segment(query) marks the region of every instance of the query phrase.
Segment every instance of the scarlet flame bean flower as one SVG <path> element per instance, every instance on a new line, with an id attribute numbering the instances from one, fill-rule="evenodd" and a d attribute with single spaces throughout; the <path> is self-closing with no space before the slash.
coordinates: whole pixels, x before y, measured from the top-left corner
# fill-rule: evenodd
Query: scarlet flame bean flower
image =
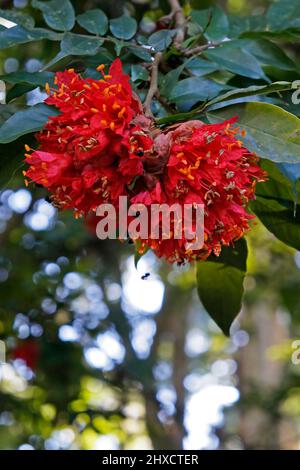
<path id="1" fill-rule="evenodd" d="M 59 116 L 51 117 L 43 130 L 37 134 L 39 149 L 32 152 L 27 147 L 26 161 L 30 168 L 25 173 L 26 178 L 46 187 L 52 195 L 53 202 L 62 209 L 75 209 L 76 215 L 85 215 L 96 209 L 101 202 L 116 202 L 119 196 L 128 194 L 127 187 L 136 176 L 143 173 L 141 155 L 152 146 L 152 140 L 141 131 L 140 127 L 134 124 L 134 118 L 142 112 L 142 106 L 139 99 L 133 92 L 129 83 L 129 77 L 123 73 L 120 59 L 115 59 L 106 75 L 104 71 L 104 64 L 97 67 L 103 78 L 98 80 L 90 78 L 84 79 L 72 69 L 57 73 L 55 79 L 56 88 L 52 91 L 47 87 L 50 95 L 46 101 L 47 105 L 54 105 L 60 112 Z"/>
<path id="2" fill-rule="evenodd" d="M 204 204 L 204 246 L 199 250 L 190 250 L 186 248 L 186 242 L 191 241 L 183 238 L 179 240 L 174 238 L 155 240 L 142 240 L 141 252 L 148 246 L 153 249 L 159 257 L 164 257 L 170 262 L 180 262 L 206 259 L 212 252 L 217 256 L 224 245 L 228 246 L 243 236 L 250 229 L 249 222 L 253 217 L 247 211 L 248 202 L 255 197 L 255 189 L 257 181 L 265 181 L 266 175 L 258 165 L 258 157 L 245 148 L 242 142 L 236 138 L 239 129 L 233 127 L 236 118 L 219 124 L 205 124 L 200 121 L 191 121 L 169 129 L 163 136 L 158 136 L 154 145 L 161 148 L 168 156 L 167 163 L 164 168 L 161 177 L 154 188 L 140 193 L 134 198 L 134 202 L 142 202 L 147 205 L 166 202 L 170 205 L 178 203 L 182 206 L 182 213 L 185 204 Z M 173 234 L 175 229 L 173 225 Z"/>
<path id="3" fill-rule="evenodd" d="M 239 129 L 233 126 L 235 119 L 218 124 L 205 124 L 200 121 L 191 121 L 172 126 L 163 131 L 156 127 L 153 121 L 144 116 L 141 102 L 131 88 L 128 75 L 123 74 L 121 60 L 115 59 L 106 75 L 103 64 L 96 69 L 103 75 L 101 79 L 83 78 L 72 69 L 56 73 L 54 90 L 46 87 L 49 96 L 45 103 L 55 106 L 61 112 L 58 116 L 50 117 L 45 127 L 37 136 L 40 148 L 31 151 L 26 145 L 26 158 L 29 168 L 25 173 L 26 183 L 30 180 L 47 188 L 55 205 L 62 209 L 73 209 L 76 216 L 92 214 L 102 202 L 109 202 L 117 206 L 119 196 L 126 195 L 130 203 L 142 203 L 148 206 L 154 203 L 181 204 L 204 204 L 204 246 L 195 252 L 187 249 L 184 237 L 178 241 L 172 236 L 167 238 L 135 240 L 141 253 L 149 246 L 159 257 L 163 257 L 172 263 L 205 259 L 212 253 L 218 255 L 224 245 L 231 245 L 249 230 L 252 217 L 247 211 L 248 202 L 255 197 L 256 182 L 266 180 L 266 175 L 258 165 L 258 157 L 247 149 L 239 138 Z"/>

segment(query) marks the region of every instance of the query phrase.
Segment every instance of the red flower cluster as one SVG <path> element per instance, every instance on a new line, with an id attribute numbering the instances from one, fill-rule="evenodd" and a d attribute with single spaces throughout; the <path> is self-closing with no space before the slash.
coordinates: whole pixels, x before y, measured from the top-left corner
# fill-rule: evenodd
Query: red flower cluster
<path id="1" fill-rule="evenodd" d="M 118 58 L 112 64 L 107 75 L 104 72 L 104 65 L 98 66 L 98 71 L 102 72 L 101 80 L 84 79 L 72 69 L 56 74 L 55 84 L 59 87 L 47 98 L 46 103 L 55 106 L 60 111 L 60 115 L 50 118 L 43 131 L 36 135 L 40 145 L 39 149 L 26 154 L 26 162 L 30 165 L 25 177 L 48 188 L 56 205 L 63 209 L 74 208 L 77 215 L 84 215 L 94 210 L 102 202 L 116 202 L 119 196 L 127 194 L 127 187 L 136 176 L 143 174 L 143 166 L 140 158 L 144 151 L 152 146 L 152 140 L 142 132 L 140 127 L 134 124 L 134 118 L 142 112 L 140 100 L 132 91 L 128 76 L 123 74 L 121 62 Z M 45 89 L 51 94 L 49 86 Z M 26 147 L 27 153 L 31 149 Z"/>
<path id="2" fill-rule="evenodd" d="M 249 201 L 255 197 L 255 190 L 256 182 L 265 180 L 266 175 L 257 164 L 258 157 L 246 149 L 241 141 L 236 138 L 239 129 L 232 126 L 236 119 L 213 125 L 205 124 L 200 121 L 191 121 L 172 128 L 162 136 L 157 137 L 154 145 L 167 153 L 168 157 L 161 179 L 151 191 L 145 191 L 134 198 L 134 202 L 142 202 L 147 205 L 155 202 L 179 203 L 183 208 L 185 204 L 202 204 L 204 208 L 204 247 L 200 250 L 192 250 L 186 249 L 186 244 L 189 240 L 172 238 L 163 240 L 143 240 L 144 246 L 150 246 L 159 257 L 164 256 L 171 262 L 183 262 L 187 260 L 206 259 L 212 252 L 218 256 L 223 245 L 229 245 L 243 236 L 249 229 L 249 220 L 253 217 L 246 210 Z"/>
<path id="3" fill-rule="evenodd" d="M 101 80 L 84 79 L 72 69 L 57 73 L 55 82 L 58 87 L 50 95 L 46 103 L 57 107 L 61 114 L 50 118 L 43 131 L 38 134 L 39 149 L 25 155 L 29 167 L 25 177 L 48 188 L 56 205 L 63 209 L 73 208 L 76 216 L 91 214 L 102 202 L 109 202 L 117 206 L 119 195 L 127 196 L 130 203 L 142 203 L 148 206 L 155 203 L 203 204 L 205 210 L 204 245 L 201 250 L 193 251 L 186 249 L 186 239 L 152 239 L 138 240 L 140 251 L 150 246 L 159 257 L 163 256 L 172 262 L 207 258 L 211 252 L 218 254 L 223 245 L 228 245 L 243 236 L 248 229 L 251 217 L 246 210 L 249 201 L 254 198 L 256 181 L 264 181 L 265 175 L 257 164 L 258 158 L 246 149 L 236 137 L 238 129 L 232 127 L 233 120 L 214 125 L 204 124 L 200 121 L 192 121 L 170 127 L 163 132 L 154 126 L 153 122 L 144 116 L 140 100 L 133 92 L 129 83 L 129 77 L 123 74 L 121 63 L 118 59 L 111 64 L 108 75 L 104 74 L 104 65 L 97 67 L 102 74 Z"/>

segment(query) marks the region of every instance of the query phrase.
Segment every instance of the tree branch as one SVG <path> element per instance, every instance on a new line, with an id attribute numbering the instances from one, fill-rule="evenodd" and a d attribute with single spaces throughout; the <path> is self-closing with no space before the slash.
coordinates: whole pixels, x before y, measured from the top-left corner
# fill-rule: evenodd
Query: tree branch
<path id="1" fill-rule="evenodd" d="M 179 2 L 179 0 L 168 0 L 171 10 L 171 15 L 173 16 L 175 20 L 175 24 L 177 31 L 177 32 L 173 41 L 174 46 L 178 49 L 182 48 L 182 43 L 184 39 L 185 35 L 185 31 L 186 21 L 182 8 Z"/>
<path id="2" fill-rule="evenodd" d="M 186 49 L 182 50 L 183 54 L 187 57 L 201 54 L 204 51 L 210 48 L 213 48 L 219 45 L 219 43 L 209 42 L 207 44 L 201 45 L 190 49 Z"/>
<path id="3" fill-rule="evenodd" d="M 151 109 L 151 105 L 153 97 L 154 97 L 158 90 L 158 69 L 162 54 L 161 52 L 157 52 L 154 58 L 151 69 L 151 74 L 150 85 L 146 98 L 144 102 L 144 111 L 146 115 L 146 116 L 154 118 Z"/>

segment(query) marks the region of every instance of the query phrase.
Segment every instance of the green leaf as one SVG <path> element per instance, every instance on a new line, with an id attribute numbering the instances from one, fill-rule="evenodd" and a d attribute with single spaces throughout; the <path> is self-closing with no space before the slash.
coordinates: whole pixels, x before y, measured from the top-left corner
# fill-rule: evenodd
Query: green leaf
<path id="1" fill-rule="evenodd" d="M 211 20 L 204 34 L 206 38 L 212 41 L 218 41 L 224 39 L 228 35 L 229 29 L 229 22 L 227 16 L 221 8 L 216 6 L 211 8 Z"/>
<path id="2" fill-rule="evenodd" d="M 241 39 L 238 41 L 242 48 L 257 58 L 261 65 L 265 66 L 269 66 L 276 67 L 282 70 L 291 71 L 297 71 L 296 64 L 287 56 L 283 50 L 274 43 L 269 40 L 265 39 L 256 40 L 252 39 Z"/>
<path id="3" fill-rule="evenodd" d="M 284 243 L 300 251 L 300 216 L 299 193 L 299 184 L 296 180 L 297 175 L 299 179 L 299 164 L 290 164 L 288 168 L 288 177 L 283 173 L 286 173 L 286 168 L 276 165 L 269 161 L 262 161 L 262 167 L 268 172 L 268 180 L 258 185 L 256 191 L 256 199 L 252 201 L 250 207 L 268 230 Z M 294 173 L 295 178 L 291 177 Z"/>
<path id="4" fill-rule="evenodd" d="M 11 87 L 8 91 L 6 97 L 6 102 L 9 103 L 13 100 L 31 91 L 36 88 L 34 85 L 30 85 L 25 83 L 20 83 Z"/>
<path id="5" fill-rule="evenodd" d="M 61 51 L 59 51 L 50 61 L 43 66 L 42 70 L 44 71 L 52 67 L 62 60 L 69 56 L 68 55 L 68 54 Z"/>
<path id="6" fill-rule="evenodd" d="M 108 26 L 108 21 L 107 17 L 103 11 L 99 9 L 92 9 L 76 17 L 76 21 L 80 24 L 79 25 L 89 32 L 93 34 L 99 35 L 103 35 L 107 32 Z"/>
<path id="7" fill-rule="evenodd" d="M 180 81 L 172 90 L 169 97 L 170 101 L 174 102 L 178 105 L 179 104 L 184 105 L 185 110 L 189 109 L 195 104 L 201 101 L 206 101 L 218 95 L 223 88 L 223 86 L 211 80 L 206 79 L 198 77 L 192 77 Z"/>
<path id="8" fill-rule="evenodd" d="M 242 34 L 248 32 L 262 32 L 266 30 L 267 26 L 266 17 L 263 15 L 240 16 L 238 15 L 229 15 L 229 32 L 228 36 L 234 38 L 238 37 Z"/>
<path id="9" fill-rule="evenodd" d="M 54 77 L 54 73 L 50 72 L 42 72 L 32 73 L 22 71 L 0 76 L 0 80 L 4 80 L 6 82 L 15 85 L 9 89 L 7 93 L 6 101 L 9 102 L 17 97 L 21 96 L 39 86 L 44 87 L 46 83 L 53 85 Z"/>
<path id="10" fill-rule="evenodd" d="M 213 49 L 205 50 L 205 56 L 212 61 L 218 64 L 222 68 L 236 74 L 255 79 L 261 79 L 268 80 L 257 59 L 246 51 L 229 41 L 224 43 Z"/>
<path id="11" fill-rule="evenodd" d="M 95 37 L 89 36 L 80 35 L 72 33 L 65 33 L 63 39 L 61 43 L 61 50 L 64 55 L 74 55 L 83 56 L 94 55 L 98 52 L 100 47 L 103 43 L 103 40 Z"/>
<path id="12" fill-rule="evenodd" d="M 266 94 L 282 91 L 288 90 L 292 89 L 292 82 L 282 82 L 275 82 L 269 85 L 256 86 L 254 85 L 246 88 L 230 90 L 224 94 L 217 97 L 208 102 L 206 107 L 211 110 L 216 108 L 213 106 L 223 102 L 225 107 L 227 101 L 244 97 L 261 95 Z"/>
<path id="13" fill-rule="evenodd" d="M 214 72 L 218 70 L 219 66 L 211 61 L 196 57 L 191 60 L 186 61 L 185 64 L 186 69 L 191 72 L 194 76 L 200 77 Z"/>
<path id="14" fill-rule="evenodd" d="M 144 47 L 140 46 L 136 46 L 132 45 L 133 46 L 129 46 L 128 49 L 131 53 L 140 59 L 147 62 L 151 62 L 152 60 L 152 56 L 150 52 Z"/>
<path id="15" fill-rule="evenodd" d="M 141 81 L 147 81 L 149 77 L 149 73 L 146 68 L 138 64 L 132 64 L 131 67 L 131 78 L 132 82 Z"/>
<path id="16" fill-rule="evenodd" d="M 0 80 L 13 84 L 25 83 L 37 86 L 44 86 L 46 82 L 53 83 L 54 77 L 54 73 L 50 72 L 41 72 L 31 73 L 23 71 L 18 71 L 20 72 L 16 72 L 0 76 Z"/>
<path id="17" fill-rule="evenodd" d="M 224 333 L 225 335 L 229 335 L 231 325 L 233 321 L 239 313 L 241 309 L 243 293 L 243 283 L 246 272 L 247 254 L 247 245 L 245 239 L 241 239 L 232 247 L 223 247 L 219 257 L 210 256 L 207 261 L 197 263 L 197 286 L 199 297 L 203 305 L 209 314 Z"/>
<path id="18" fill-rule="evenodd" d="M 32 30 L 28 30 L 22 26 L 16 26 L 11 28 L 8 28 L 0 32 L 0 49 L 5 49 L 16 45 L 44 39 L 54 40 L 59 40 L 59 36 L 55 33 L 51 31 L 41 28 L 36 28 Z"/>
<path id="19" fill-rule="evenodd" d="M 157 51 L 162 51 L 166 49 L 171 43 L 173 38 L 176 33 L 176 30 L 160 30 L 150 35 L 148 39 L 148 45 L 152 47 Z"/>
<path id="20" fill-rule="evenodd" d="M 18 109 L 15 105 L 9 104 L 0 104 L 0 126 L 7 120 L 15 113 L 19 110 Z"/>
<path id="21" fill-rule="evenodd" d="M 112 33 L 116 38 L 121 39 L 128 40 L 132 38 L 135 34 L 137 30 L 137 23 L 135 19 L 131 17 L 126 15 L 121 15 L 123 16 L 113 19 L 110 20 L 110 29 Z"/>
<path id="22" fill-rule="evenodd" d="M 277 0 L 270 6 L 267 12 L 267 19 L 269 30 L 280 30 L 280 31 L 291 28 L 300 28 L 300 5 L 299 0 Z"/>
<path id="23" fill-rule="evenodd" d="M 228 35 L 229 29 L 229 23 L 226 13 L 219 7 L 215 6 L 211 8 L 206 10 L 195 10 L 191 12 L 191 16 L 193 21 L 199 26 L 207 39 L 211 41 L 218 41 L 224 39 Z"/>
<path id="24" fill-rule="evenodd" d="M 4 122 L 0 128 L 0 144 L 5 144 L 17 140 L 21 136 L 34 132 L 39 131 L 45 125 L 48 120 L 50 116 L 54 116 L 58 114 L 57 110 L 42 103 L 34 106 L 30 106 L 23 110 L 17 112 Z"/>
<path id="25" fill-rule="evenodd" d="M 239 116 L 238 123 L 247 133 L 243 140 L 248 148 L 252 151 L 257 153 L 260 157 L 268 159 L 275 162 L 298 163 L 300 158 L 300 119 L 277 106 L 271 104 L 258 102 L 251 102 L 238 105 L 231 106 L 218 111 L 212 111 L 207 113 L 208 120 L 213 123 L 221 122 L 234 116 Z"/>
<path id="26" fill-rule="evenodd" d="M 179 78 L 185 67 L 185 64 L 183 64 L 178 67 L 172 70 L 166 74 L 162 76 L 159 85 L 160 94 L 165 97 L 169 98 L 174 88 L 178 83 Z"/>
<path id="27" fill-rule="evenodd" d="M 14 175 L 20 171 L 23 165 L 24 155 L 24 142 L 19 140 L 19 141 L 12 143 L 4 145 L 0 144 L 0 189 L 3 190 L 7 186 Z"/>
<path id="28" fill-rule="evenodd" d="M 8 183 L 14 173 L 19 170 L 22 163 L 24 152 L 24 141 L 19 141 L 10 144 L 2 145 L 0 143 L 0 189 L 3 189 Z M 0 125 L 1 125 L 19 110 L 15 105 L 0 105 Z"/>
<path id="29" fill-rule="evenodd" d="M 73 6 L 69 0 L 54 0 L 46 1 L 32 0 L 32 6 L 42 11 L 44 19 L 47 25 L 52 28 L 56 30 L 63 31 L 68 31 L 72 29 L 75 23 L 75 14 Z"/>
<path id="30" fill-rule="evenodd" d="M 33 18 L 29 15 L 18 10 L 14 9 L 0 9 L 0 17 L 8 20 L 29 29 L 34 28 L 35 23 Z"/>
<path id="31" fill-rule="evenodd" d="M 203 33 L 207 28 L 211 20 L 212 14 L 211 9 L 205 9 L 203 10 L 192 10 L 190 15 L 193 22 L 199 27 L 199 31 Z"/>

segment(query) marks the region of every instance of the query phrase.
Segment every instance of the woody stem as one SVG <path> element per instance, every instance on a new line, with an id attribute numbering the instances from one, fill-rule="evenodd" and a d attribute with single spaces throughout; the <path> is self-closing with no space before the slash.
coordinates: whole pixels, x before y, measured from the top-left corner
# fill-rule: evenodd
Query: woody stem
<path id="1" fill-rule="evenodd" d="M 181 6 L 179 0 L 168 0 L 171 10 L 171 14 L 174 16 L 176 29 L 177 31 L 175 37 L 173 41 L 174 46 L 178 49 L 182 48 L 182 43 L 184 39 L 185 35 L 185 28 L 186 22 L 184 14 Z"/>
<path id="2" fill-rule="evenodd" d="M 161 52 L 157 52 L 155 55 L 154 60 L 152 64 L 151 71 L 151 76 L 149 89 L 146 98 L 144 102 L 144 110 L 145 114 L 149 117 L 153 117 L 153 115 L 151 109 L 151 105 L 153 97 L 154 97 L 158 90 L 158 69 L 162 54 Z"/>

